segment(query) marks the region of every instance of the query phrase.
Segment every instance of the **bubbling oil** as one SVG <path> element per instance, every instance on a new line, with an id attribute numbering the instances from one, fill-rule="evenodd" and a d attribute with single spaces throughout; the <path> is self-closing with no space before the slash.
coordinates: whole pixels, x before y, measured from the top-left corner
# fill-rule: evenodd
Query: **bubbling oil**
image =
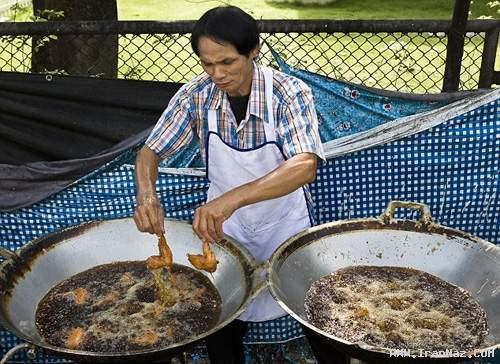
<path id="1" fill-rule="evenodd" d="M 154 278 L 155 283 L 158 290 L 159 299 L 161 304 L 167 306 L 172 306 L 178 300 L 180 295 L 178 291 L 175 286 L 175 276 L 171 273 L 169 268 L 165 268 L 166 272 L 166 278 L 163 274 L 163 268 L 158 269 L 151 269 L 150 271 Z"/>
<path id="2" fill-rule="evenodd" d="M 73 276 L 52 288 L 40 302 L 36 314 L 36 324 L 42 338 L 48 343 L 56 346 L 94 352 L 119 352 L 162 348 L 207 331 L 217 324 L 221 310 L 221 299 L 217 290 L 206 276 L 193 269 L 175 264 L 169 269 L 148 270 L 144 261 L 130 261 L 101 265 Z"/>
<path id="3" fill-rule="evenodd" d="M 437 277 L 419 270 L 397 267 L 352 266 L 340 269 L 314 282 L 306 294 L 305 307 L 307 320 L 320 329 L 345 340 L 393 349 L 402 349 L 434 351 L 447 350 L 466 351 L 479 348 L 487 335 L 487 323 L 485 311 L 472 297 L 468 292 Z"/>

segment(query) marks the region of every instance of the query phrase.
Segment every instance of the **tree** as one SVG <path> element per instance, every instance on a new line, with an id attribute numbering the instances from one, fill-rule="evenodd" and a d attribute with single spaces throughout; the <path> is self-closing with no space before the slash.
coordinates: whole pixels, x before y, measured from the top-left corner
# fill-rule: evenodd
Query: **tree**
<path id="1" fill-rule="evenodd" d="M 488 1 L 490 0 L 476 0 L 471 2 L 471 10 L 470 12 L 473 18 L 486 19 L 491 19 L 496 18 L 497 20 L 500 16 L 500 1 L 496 0 Z"/>
<path id="2" fill-rule="evenodd" d="M 112 78 L 116 78 L 117 70 L 118 34 L 99 34 L 97 35 L 50 35 L 33 37 L 33 43 L 32 72 L 48 72 L 65 73 L 73 75 L 92 76 Z M 33 0 L 34 19 L 52 21 L 93 20 L 104 20 L 117 21 L 117 7 L 116 0 L 84 0 L 80 1 L 70 0 Z"/>

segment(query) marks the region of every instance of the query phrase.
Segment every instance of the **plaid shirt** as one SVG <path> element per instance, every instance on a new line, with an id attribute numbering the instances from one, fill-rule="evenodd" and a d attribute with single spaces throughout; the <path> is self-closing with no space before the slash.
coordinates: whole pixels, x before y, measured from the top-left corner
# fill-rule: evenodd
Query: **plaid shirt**
<path id="1" fill-rule="evenodd" d="M 170 101 L 145 144 L 164 160 L 191 141 L 193 137 L 198 138 L 202 160 L 206 163 L 206 140 L 208 133 L 208 109 L 217 109 L 218 133 L 227 144 L 240 149 L 254 148 L 266 142 L 263 122 L 268 120 L 264 89 L 264 76 L 261 68 L 255 64 L 246 119 L 238 125 L 233 113 L 226 93 L 215 87 L 207 74 L 202 75 L 185 84 Z M 276 141 L 283 151 L 287 160 L 297 154 L 306 152 L 313 153 L 324 160 L 324 155 L 318 131 L 318 122 L 311 91 L 301 80 L 273 70 L 273 106 L 277 135 Z"/>
<path id="2" fill-rule="evenodd" d="M 145 144 L 164 160 L 182 147 L 189 144 L 193 137 L 198 139 L 202 159 L 206 164 L 206 142 L 208 134 L 208 109 L 217 110 L 217 121 L 218 133 L 225 142 L 234 148 L 245 149 L 254 148 L 266 142 L 263 122 L 267 122 L 268 111 L 265 101 L 265 88 L 264 75 L 260 67 L 254 63 L 252 86 L 245 120 L 237 124 L 226 93 L 214 86 L 208 74 L 201 75 L 184 85 L 171 100 L 147 140 Z M 276 142 L 281 148 L 287 160 L 297 154 L 307 152 L 316 154 L 320 159 L 325 160 L 324 154 L 318 131 L 318 121 L 310 88 L 300 80 L 277 71 L 273 71 L 273 109 L 277 135 Z M 305 194 L 312 222 L 314 217 L 312 199 L 308 186 L 305 187 Z"/>

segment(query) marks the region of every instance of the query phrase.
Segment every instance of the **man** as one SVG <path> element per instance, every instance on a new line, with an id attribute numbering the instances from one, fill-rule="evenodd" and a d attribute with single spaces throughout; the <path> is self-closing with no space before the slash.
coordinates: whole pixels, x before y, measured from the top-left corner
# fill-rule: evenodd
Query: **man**
<path id="1" fill-rule="evenodd" d="M 159 160 L 168 157 L 195 138 L 199 141 L 201 155 L 205 162 L 210 183 L 207 202 L 195 211 L 193 229 L 202 241 L 211 243 L 222 239 L 224 234 L 231 236 L 248 248 L 258 261 L 267 260 L 278 245 L 294 234 L 310 226 L 310 194 L 305 185 L 314 180 L 318 158 L 325 159 L 318 132 L 318 122 L 310 89 L 300 80 L 258 65 L 254 61 L 259 51 L 259 34 L 256 21 L 241 9 L 229 6 L 211 9 L 198 20 L 192 32 L 191 45 L 206 73 L 185 84 L 172 99 L 139 154 L 136 163 L 137 204 L 134 218 L 139 230 L 159 234 L 163 233 L 163 210 L 155 192 Z M 246 321 L 268 321 L 286 314 L 266 291 L 257 297 L 238 319 L 206 340 L 211 363 L 243 363 L 242 339 L 245 333 Z"/>

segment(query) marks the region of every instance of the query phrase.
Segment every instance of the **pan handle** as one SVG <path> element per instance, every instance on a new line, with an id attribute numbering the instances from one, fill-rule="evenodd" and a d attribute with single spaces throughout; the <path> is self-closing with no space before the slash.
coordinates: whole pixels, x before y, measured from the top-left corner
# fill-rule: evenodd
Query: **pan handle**
<path id="1" fill-rule="evenodd" d="M 254 300 L 268 285 L 267 277 L 268 271 L 270 265 L 269 261 L 266 260 L 254 267 L 252 274 L 253 284 L 252 288 L 250 292 L 250 299 Z"/>
<path id="2" fill-rule="evenodd" d="M 27 352 L 26 355 L 28 359 L 33 360 L 36 358 L 36 351 L 35 347 L 31 344 L 25 343 L 21 343 L 12 348 L 5 354 L 3 358 L 1 358 L 0 363 L 1 364 L 7 363 L 7 361 L 11 359 L 17 352 L 24 349 L 28 351 Z"/>
<path id="3" fill-rule="evenodd" d="M 418 222 L 417 221 L 418 227 L 429 227 L 433 222 L 429 207 L 425 204 L 416 202 L 406 201 L 401 201 L 393 200 L 388 203 L 387 207 L 380 217 L 380 218 L 385 224 L 389 224 L 394 218 L 395 208 L 406 208 L 420 211 L 421 216 Z"/>

